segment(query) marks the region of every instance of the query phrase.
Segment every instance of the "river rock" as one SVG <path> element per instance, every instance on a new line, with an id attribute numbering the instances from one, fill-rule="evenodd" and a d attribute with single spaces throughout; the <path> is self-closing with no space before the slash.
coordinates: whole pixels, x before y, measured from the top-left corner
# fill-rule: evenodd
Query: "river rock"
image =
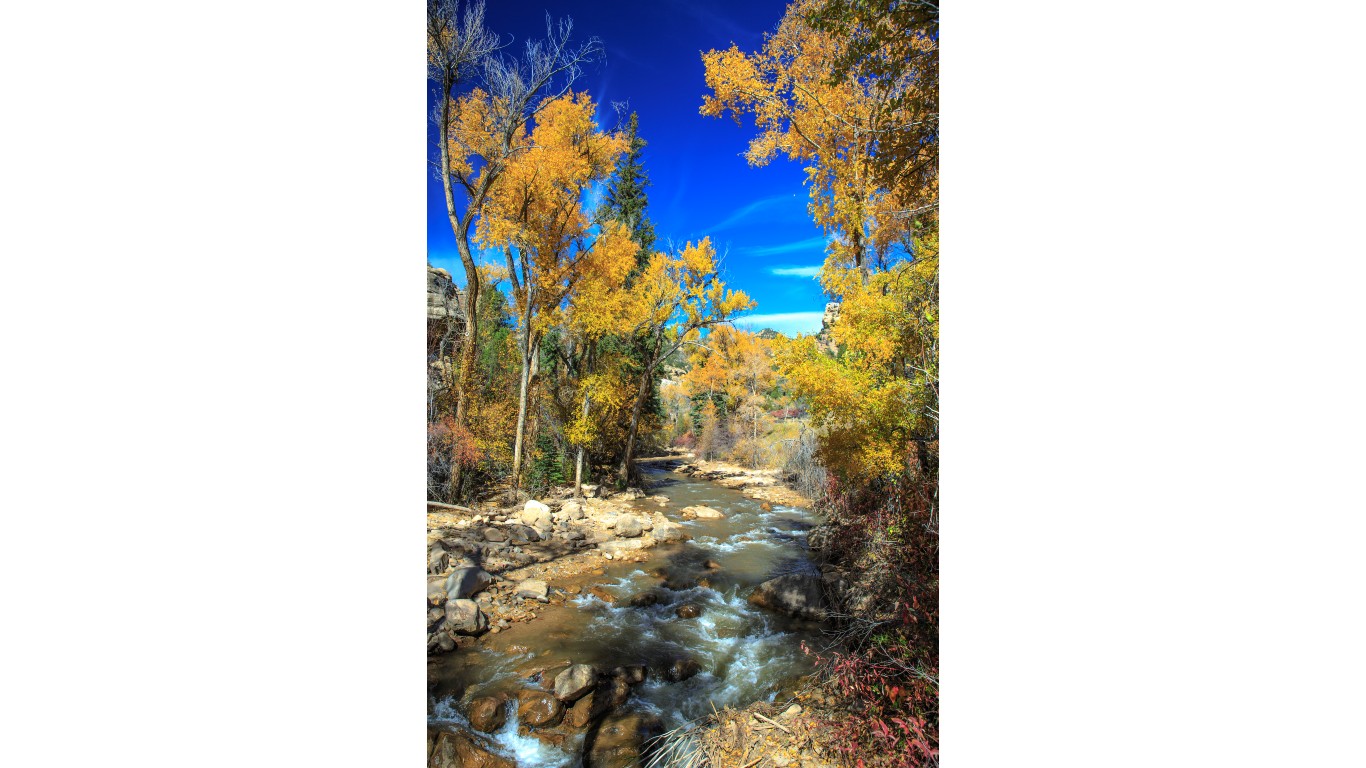
<path id="1" fill-rule="evenodd" d="M 446 599 L 445 580 L 438 578 L 428 582 L 427 596 L 429 604 L 436 606 L 443 605 Z"/>
<path id="2" fill-rule="evenodd" d="M 495 527 L 487 527 L 481 530 L 481 534 L 485 541 L 496 543 L 505 542 L 507 538 L 504 532 Z"/>
<path id="3" fill-rule="evenodd" d="M 681 658 L 673 661 L 666 670 L 665 677 L 671 682 L 681 682 L 691 678 L 701 671 L 700 663 L 694 659 L 688 658 Z"/>
<path id="4" fill-rule="evenodd" d="M 706 506 L 699 505 L 687 508 L 692 510 L 694 516 L 698 519 L 721 519 L 726 516 L 716 509 Z"/>
<path id="5" fill-rule="evenodd" d="M 509 526 L 508 531 L 511 543 L 515 546 L 522 546 L 532 542 L 538 542 L 544 538 L 536 528 L 518 524 Z"/>
<path id="6" fill-rule="evenodd" d="M 617 600 L 616 596 L 601 586 L 593 586 L 588 589 L 588 593 L 602 601 L 613 605 Z"/>
<path id="7" fill-rule="evenodd" d="M 619 500 L 632 501 L 644 498 L 647 495 L 639 488 L 631 487 L 611 496 L 612 500 Z"/>
<path id="8" fill-rule="evenodd" d="M 494 753 L 492 742 L 470 733 L 441 731 L 432 737 L 429 730 L 429 745 L 428 768 L 517 768 L 513 762 Z"/>
<path id="9" fill-rule="evenodd" d="M 626 538 L 633 538 L 641 536 L 644 529 L 641 519 L 635 515 L 625 514 L 619 516 L 615 522 L 614 528 L 618 536 Z"/>
<path id="10" fill-rule="evenodd" d="M 596 485 L 584 484 L 581 489 L 585 497 L 590 498 L 596 497 L 598 494 L 600 486 Z"/>
<path id="11" fill-rule="evenodd" d="M 535 528 L 548 527 L 552 520 L 552 515 L 549 506 L 537 500 L 527 500 L 520 515 L 521 523 Z"/>
<path id="12" fill-rule="evenodd" d="M 593 690 L 597 682 L 597 671 L 593 666 L 585 664 L 576 664 L 563 671 L 555 678 L 554 691 L 556 698 L 563 702 L 572 703 Z"/>
<path id="13" fill-rule="evenodd" d="M 444 606 L 445 614 L 445 626 L 450 632 L 469 635 L 476 635 L 486 630 L 488 626 L 487 618 L 474 601 L 467 599 L 448 599 Z"/>
<path id="14" fill-rule="evenodd" d="M 429 548 L 428 569 L 428 573 L 433 574 L 438 574 L 444 572 L 449 562 L 449 555 L 443 547 L 437 545 Z"/>
<path id="15" fill-rule="evenodd" d="M 528 598 L 535 599 L 541 602 L 548 602 L 548 587 L 545 581 L 536 579 L 529 579 L 521 582 L 517 585 L 514 595 L 519 598 Z"/>
<path id="16" fill-rule="evenodd" d="M 668 543 L 683 540 L 686 536 L 684 527 L 681 524 L 670 521 L 664 521 L 654 525 L 652 533 L 653 537 L 660 543 Z"/>
<path id="17" fill-rule="evenodd" d="M 533 727 L 552 727 L 560 722 L 565 712 L 563 704 L 551 694 L 545 692 L 532 690 L 523 690 L 518 695 L 518 718 L 521 723 Z"/>
<path id="18" fill-rule="evenodd" d="M 696 618 L 701 615 L 702 611 L 701 607 L 694 604 L 683 604 L 676 609 L 675 613 L 679 618 L 686 619 Z"/>
<path id="19" fill-rule="evenodd" d="M 796 617 L 813 620 L 823 620 L 826 616 L 824 592 L 820 576 L 808 574 L 794 573 L 775 578 L 758 585 L 747 599 L 750 603 L 757 606 Z"/>
<path id="20" fill-rule="evenodd" d="M 463 568 L 450 573 L 445 582 L 443 588 L 449 597 L 459 599 L 465 599 L 470 598 L 486 589 L 492 583 L 493 577 L 483 569 L 475 567 L 476 568 Z"/>
<path id="21" fill-rule="evenodd" d="M 630 685 L 637 685 L 645 682 L 648 676 L 648 668 L 642 665 L 628 665 L 614 668 L 612 672 L 613 677 L 622 679 Z"/>
<path id="22" fill-rule="evenodd" d="M 656 592 L 648 591 L 635 594 L 630 599 L 629 604 L 633 607 L 648 607 L 656 605 L 659 601 L 659 596 Z"/>
<path id="23" fill-rule="evenodd" d="M 659 717 L 646 713 L 629 713 L 608 716 L 601 725 L 591 746 L 586 751 L 586 764 L 592 768 L 633 768 L 645 762 L 647 742 L 664 732 L 663 724 Z"/>
<path id="24" fill-rule="evenodd" d="M 568 501 L 563 504 L 560 511 L 564 518 L 570 520 L 582 520 L 585 516 L 582 504 L 576 501 Z"/>
<path id="25" fill-rule="evenodd" d="M 468 718 L 471 725 L 475 730 L 491 733 L 495 732 L 506 723 L 506 710 L 503 699 L 496 697 L 489 696 L 475 699 L 470 704 Z"/>

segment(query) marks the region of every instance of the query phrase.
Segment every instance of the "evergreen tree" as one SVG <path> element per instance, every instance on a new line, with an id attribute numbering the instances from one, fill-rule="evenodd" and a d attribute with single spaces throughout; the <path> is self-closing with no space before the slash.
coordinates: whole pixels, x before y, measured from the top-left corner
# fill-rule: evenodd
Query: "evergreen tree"
<path id="1" fill-rule="evenodd" d="M 627 125 L 628 151 L 618 160 L 603 203 L 606 215 L 613 220 L 620 222 L 630 230 L 631 238 L 640 246 L 637 255 L 637 267 L 628 278 L 628 284 L 632 283 L 648 261 L 656 236 L 652 225 L 646 213 L 648 202 L 645 190 L 650 184 L 645 172 L 642 160 L 642 151 L 647 143 L 638 136 L 638 116 L 633 111 Z"/>

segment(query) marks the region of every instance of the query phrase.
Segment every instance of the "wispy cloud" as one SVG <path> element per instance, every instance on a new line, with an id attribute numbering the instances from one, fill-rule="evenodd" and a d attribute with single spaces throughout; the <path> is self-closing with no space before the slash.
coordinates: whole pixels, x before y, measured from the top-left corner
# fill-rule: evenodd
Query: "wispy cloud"
<path id="1" fill-rule="evenodd" d="M 827 237 L 819 236 L 793 242 L 760 246 L 750 246 L 740 249 L 742 253 L 754 256 L 766 256 L 779 255 L 800 252 L 810 252 L 818 249 L 823 251 L 827 243 Z"/>
<path id="2" fill-rule="evenodd" d="M 822 311 L 774 313 L 748 315 L 735 321 L 736 326 L 746 330 L 757 331 L 767 328 L 791 336 L 798 334 L 814 334 L 820 331 L 823 315 Z"/>
<path id="3" fill-rule="evenodd" d="M 772 267 L 768 270 L 771 274 L 779 276 L 810 277 L 815 277 L 819 275 L 822 268 L 819 264 L 810 266 Z"/>
<path id="4" fill-rule="evenodd" d="M 764 209 L 774 207 L 795 197 L 795 194 L 782 194 L 758 200 L 743 206 L 721 222 L 703 230 L 707 233 L 719 231 L 740 223 Z"/>

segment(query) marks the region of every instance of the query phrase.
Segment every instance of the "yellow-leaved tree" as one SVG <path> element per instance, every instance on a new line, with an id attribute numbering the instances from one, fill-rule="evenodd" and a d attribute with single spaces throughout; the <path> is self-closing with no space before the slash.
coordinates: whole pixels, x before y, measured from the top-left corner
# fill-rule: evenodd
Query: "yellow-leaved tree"
<path id="1" fill-rule="evenodd" d="M 520 150 L 507 161 L 501 183 L 488 194 L 477 237 L 486 246 L 503 251 L 517 324 L 521 371 L 512 470 L 514 488 L 520 485 L 530 388 L 537 373 L 541 338 L 560 319 L 556 313 L 585 275 L 607 271 L 622 281 L 626 272 L 618 268 L 625 258 L 632 258 L 636 248 L 627 229 L 616 222 L 608 222 L 596 235 L 591 230 L 595 224 L 581 202 L 589 186 L 605 179 L 626 147 L 626 137 L 597 129 L 594 104 L 587 94 L 570 93 L 548 101 L 537 110 L 534 128 L 517 142 Z"/>

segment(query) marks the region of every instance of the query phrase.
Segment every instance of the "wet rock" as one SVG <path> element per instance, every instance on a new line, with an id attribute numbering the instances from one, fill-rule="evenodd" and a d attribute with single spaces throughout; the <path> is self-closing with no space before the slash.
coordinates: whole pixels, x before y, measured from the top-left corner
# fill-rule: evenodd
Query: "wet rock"
<path id="1" fill-rule="evenodd" d="M 817 575 L 797 573 L 784 575 L 758 585 L 748 598 L 749 603 L 770 610 L 796 617 L 812 620 L 823 620 L 826 616 L 825 600 L 821 577 Z"/>
<path id="2" fill-rule="evenodd" d="M 602 601 L 613 605 L 617 600 L 616 596 L 601 586 L 593 586 L 588 589 L 588 593 Z"/>
<path id="3" fill-rule="evenodd" d="M 663 723 L 657 716 L 646 713 L 630 713 L 609 716 L 604 720 L 590 746 L 585 753 L 585 765 L 589 768 L 635 768 L 647 759 L 646 744 L 653 738 L 663 733 Z"/>
<path id="4" fill-rule="evenodd" d="M 629 700 L 631 692 L 631 686 L 625 679 L 613 677 L 599 686 L 594 693 L 602 700 L 601 704 L 605 710 L 610 711 L 622 706 Z"/>
<path id="5" fill-rule="evenodd" d="M 549 506 L 537 500 L 528 500 L 521 511 L 520 520 L 526 525 L 539 528 L 550 524 L 552 516 Z"/>
<path id="6" fill-rule="evenodd" d="M 673 661 L 666 670 L 665 677 L 669 682 L 681 682 L 691 678 L 701 671 L 700 663 L 694 659 L 688 658 L 681 658 Z"/>
<path id="7" fill-rule="evenodd" d="M 626 538 L 633 538 L 641 536 L 644 529 L 641 519 L 635 515 L 625 514 L 618 517 L 615 522 L 614 528 L 618 536 Z"/>
<path id="8" fill-rule="evenodd" d="M 676 609 L 675 614 L 682 619 L 690 619 L 695 618 L 701 615 L 702 611 L 701 607 L 694 604 L 682 604 Z"/>
<path id="9" fill-rule="evenodd" d="M 704 562 L 704 568 L 710 571 L 719 571 L 722 567 L 720 563 L 714 560 L 710 559 Z"/>
<path id="10" fill-rule="evenodd" d="M 481 534 L 485 541 L 496 543 L 506 542 L 507 538 L 504 532 L 494 527 L 487 527 L 481 530 Z"/>
<path id="11" fill-rule="evenodd" d="M 560 722 L 565 712 L 563 704 L 550 693 L 532 690 L 523 690 L 518 695 L 518 718 L 521 723 L 533 727 L 552 727 Z"/>
<path id="12" fill-rule="evenodd" d="M 506 723 L 506 710 L 503 699 L 491 696 L 478 698 L 472 701 L 469 708 L 468 717 L 471 726 L 476 730 L 491 733 L 495 732 Z"/>
<path id="13" fill-rule="evenodd" d="M 575 664 L 560 673 L 555 679 L 554 690 L 556 698 L 563 702 L 570 703 L 574 702 L 594 689 L 597 683 L 597 671 L 593 666 L 585 664 Z"/>
<path id="14" fill-rule="evenodd" d="M 622 679 L 630 685 L 637 685 L 645 682 L 648 676 L 648 668 L 642 665 L 628 665 L 614 668 L 612 672 L 613 677 Z"/>
<path id="15" fill-rule="evenodd" d="M 462 731 L 458 732 L 440 731 L 433 738 L 429 735 L 429 746 L 428 768 L 517 768 L 513 762 L 494 753 L 492 742 L 479 736 Z"/>
<path id="16" fill-rule="evenodd" d="M 515 592 L 515 597 L 520 598 L 524 598 L 535 599 L 541 602 L 548 602 L 548 587 L 545 581 L 536 579 L 530 579 L 520 582 L 517 586 Z"/>
<path id="17" fill-rule="evenodd" d="M 659 596 L 656 592 L 650 591 L 635 594 L 630 598 L 629 603 L 632 607 L 649 607 L 655 605 L 659 602 Z"/>
<path id="18" fill-rule="evenodd" d="M 451 632 L 469 635 L 476 635 L 486 630 L 488 626 L 487 617 L 473 600 L 465 599 L 448 599 L 444 606 L 445 614 L 445 627 Z"/>
<path id="19" fill-rule="evenodd" d="M 698 506 L 688 507 L 685 512 L 689 509 L 692 510 L 694 516 L 698 519 L 721 519 L 726 516 L 716 509 L 706 506 Z"/>
<path id="20" fill-rule="evenodd" d="M 773 510 L 772 504 L 767 501 L 763 501 L 760 505 L 761 510 L 766 512 Z"/>
<path id="21" fill-rule="evenodd" d="M 470 598 L 486 589 L 493 581 L 493 576 L 480 568 L 462 568 L 451 573 L 444 583 L 443 589 L 450 597 L 460 599 Z"/>

